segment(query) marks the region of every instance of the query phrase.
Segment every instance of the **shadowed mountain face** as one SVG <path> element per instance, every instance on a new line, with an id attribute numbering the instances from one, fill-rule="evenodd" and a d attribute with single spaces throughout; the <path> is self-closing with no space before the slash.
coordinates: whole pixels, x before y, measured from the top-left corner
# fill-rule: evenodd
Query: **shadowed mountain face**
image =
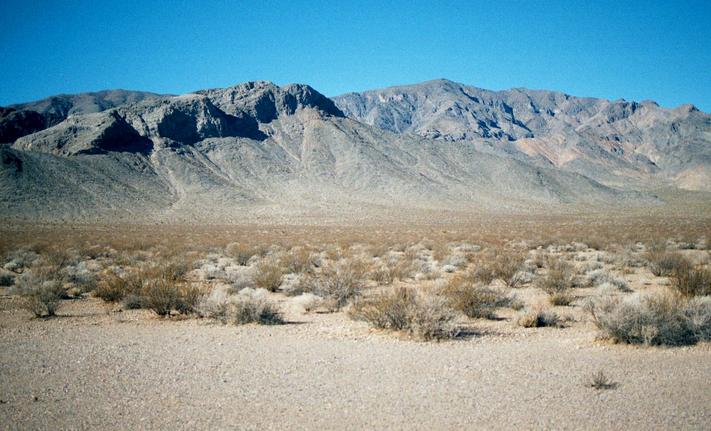
<path id="1" fill-rule="evenodd" d="M 542 102 L 528 102 L 529 115 L 521 113 L 518 89 L 505 102 L 482 90 L 461 93 L 459 103 L 444 102 L 458 85 L 447 82 L 422 84 L 422 96 L 391 89 L 392 95 L 368 93 L 337 98 L 335 103 L 307 85 L 277 86 L 267 82 L 251 82 L 223 89 L 210 89 L 179 96 L 132 96 L 124 103 L 93 105 L 82 114 L 76 110 L 57 124 L 17 138 L 12 145 L 0 145 L 0 217 L 52 220 L 144 220 L 237 222 L 266 215 L 341 211 L 356 216 L 362 208 L 411 208 L 498 211 L 542 211 L 570 205 L 657 205 L 660 201 L 634 184 L 662 172 L 659 155 L 645 172 L 636 158 L 627 159 L 584 140 L 559 145 L 590 150 L 578 161 L 583 165 L 606 158 L 625 160 L 617 176 L 634 178 L 624 190 L 594 180 L 542 150 L 525 152 L 522 142 L 534 142 L 541 135 L 573 130 L 582 138 L 609 124 L 598 116 L 626 121 L 651 103 L 623 109 L 614 102 L 577 99 L 557 93 L 534 92 Z M 696 128 L 677 126 L 676 147 L 689 147 L 685 136 L 704 134 L 704 114 L 692 109 L 673 111 L 659 110 L 669 117 L 700 117 Z M 677 166 L 687 166 L 705 157 L 702 136 L 698 156 L 690 153 L 688 162 L 677 159 Z M 637 142 L 635 148 L 644 148 L 648 132 L 640 129 L 626 141 Z M 577 126 L 555 122 L 555 117 L 576 117 L 581 116 Z M 479 106 L 482 118 L 461 113 Z M 27 113 L 26 123 L 35 121 L 30 110 L 14 110 Z M 547 111 L 545 125 L 536 116 Z"/>
<path id="2" fill-rule="evenodd" d="M 410 133 L 442 141 L 472 141 L 481 150 L 544 166 L 550 166 L 588 176 L 608 185 L 630 188 L 652 188 L 669 184 L 694 190 L 711 190 L 711 117 L 688 104 L 674 109 L 663 109 L 653 102 L 633 102 L 574 97 L 558 92 L 521 89 L 489 91 L 444 80 L 437 80 L 419 84 L 348 94 L 334 98 L 337 106 L 347 115 L 360 121 L 396 133 Z"/>

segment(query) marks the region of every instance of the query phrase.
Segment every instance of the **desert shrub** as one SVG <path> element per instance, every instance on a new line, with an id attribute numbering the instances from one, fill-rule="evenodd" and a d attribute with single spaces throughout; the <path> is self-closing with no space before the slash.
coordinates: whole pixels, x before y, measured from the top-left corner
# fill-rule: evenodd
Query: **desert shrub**
<path id="1" fill-rule="evenodd" d="M 19 272 L 28 267 L 40 257 L 36 252 L 28 248 L 20 248 L 8 253 L 5 259 L 4 269 L 15 272 Z"/>
<path id="2" fill-rule="evenodd" d="M 97 278 L 95 274 L 89 270 L 84 262 L 81 262 L 75 265 L 68 266 L 65 268 L 67 281 L 73 285 L 77 289 L 81 292 L 84 293 L 93 291 L 97 285 Z"/>
<path id="3" fill-rule="evenodd" d="M 690 263 L 686 261 L 674 268 L 671 278 L 671 288 L 685 296 L 696 296 L 711 295 L 711 270 L 700 267 L 695 267 Z"/>
<path id="4" fill-rule="evenodd" d="M 311 271 L 315 267 L 316 261 L 316 257 L 309 249 L 302 247 L 293 247 L 290 251 L 282 256 L 281 261 L 281 265 L 287 273 L 294 273 L 299 274 Z"/>
<path id="5" fill-rule="evenodd" d="M 239 265 L 244 266 L 248 265 L 251 258 L 260 253 L 256 249 L 242 244 L 236 243 L 229 243 L 225 249 L 225 254 L 230 257 L 234 259 Z"/>
<path id="6" fill-rule="evenodd" d="M 471 280 L 476 281 L 488 286 L 497 276 L 494 269 L 489 265 L 477 265 L 473 270 L 469 272 Z"/>
<path id="7" fill-rule="evenodd" d="M 281 313 L 276 305 L 267 299 L 265 290 L 247 288 L 239 292 L 231 303 L 231 307 L 229 314 L 231 322 L 237 324 L 256 323 L 264 325 L 272 325 L 284 323 Z"/>
<path id="8" fill-rule="evenodd" d="M 118 302 L 124 299 L 125 296 L 129 293 L 129 289 L 127 285 L 127 281 L 125 279 L 114 273 L 109 273 L 100 280 L 93 292 L 93 295 L 107 302 Z"/>
<path id="9" fill-rule="evenodd" d="M 561 260 L 551 264 L 546 274 L 538 280 L 538 286 L 549 295 L 550 302 L 554 305 L 568 305 L 572 302 L 573 297 L 570 291 L 573 284 L 573 275 L 571 267 L 565 262 Z"/>
<path id="10" fill-rule="evenodd" d="M 575 298 L 569 291 L 560 291 L 549 294 L 549 300 L 551 305 L 558 306 L 567 306 L 571 304 Z"/>
<path id="11" fill-rule="evenodd" d="M 313 281 L 313 292 L 324 299 L 329 303 L 332 310 L 339 310 L 347 304 L 352 299 L 358 296 L 363 287 L 366 276 L 366 271 L 364 265 L 360 262 L 349 259 L 343 259 L 337 263 L 328 265 L 323 268 L 321 272 Z"/>
<path id="12" fill-rule="evenodd" d="M 535 307 L 521 313 L 518 318 L 517 323 L 520 326 L 528 328 L 535 327 L 555 327 L 560 325 L 560 319 L 557 314 L 541 307 Z"/>
<path id="13" fill-rule="evenodd" d="M 196 311 L 198 304 L 203 293 L 199 286 L 197 286 L 191 283 L 185 283 L 178 286 L 177 293 L 178 297 L 174 309 L 181 314 L 190 314 Z"/>
<path id="14" fill-rule="evenodd" d="M 416 304 L 416 293 L 413 289 L 405 287 L 397 287 L 392 289 L 386 290 L 372 296 L 372 297 L 357 301 L 351 311 L 351 315 L 355 317 L 368 322 L 371 326 L 382 329 L 399 330 L 405 330 L 410 326 L 411 320 L 411 310 Z"/>
<path id="15" fill-rule="evenodd" d="M 260 263 L 257 267 L 254 277 L 254 282 L 257 287 L 265 289 L 269 291 L 274 292 L 278 290 L 282 282 L 283 270 L 279 263 L 269 260 L 267 260 Z"/>
<path id="16" fill-rule="evenodd" d="M 472 318 L 491 318 L 495 317 L 494 310 L 499 307 L 505 306 L 509 303 L 507 297 L 498 291 L 482 285 L 478 283 L 472 283 L 467 277 L 461 276 L 454 276 L 443 289 L 443 294 L 447 299 L 452 307 L 457 310 Z"/>
<path id="17" fill-rule="evenodd" d="M 132 293 L 128 293 L 121 301 L 122 308 L 127 310 L 131 310 L 147 308 L 145 298 L 141 295 Z"/>
<path id="18" fill-rule="evenodd" d="M 579 268 L 578 274 L 583 274 L 587 274 L 586 275 L 594 271 L 603 269 L 605 265 L 601 262 L 597 260 L 592 260 L 594 261 L 588 261 L 582 264 Z"/>
<path id="19" fill-rule="evenodd" d="M 15 291 L 23 297 L 23 304 L 26 309 L 31 312 L 37 317 L 48 316 L 54 316 L 62 298 L 66 297 L 66 291 L 64 287 L 65 278 L 61 268 L 56 266 L 44 266 L 34 265 L 17 277 Z"/>
<path id="20" fill-rule="evenodd" d="M 243 324 L 252 323 L 271 325 L 284 323 L 281 313 L 276 305 L 267 299 L 267 290 L 246 288 L 235 294 L 230 294 L 228 289 L 223 287 L 214 288 L 208 295 L 202 295 L 196 307 L 199 314 L 204 317 L 215 319 L 223 323 Z"/>
<path id="21" fill-rule="evenodd" d="M 403 258 L 395 261 L 389 261 L 387 267 L 390 274 L 390 280 L 405 280 L 409 278 L 412 278 L 417 269 L 416 266 L 416 261 L 407 258 Z"/>
<path id="22" fill-rule="evenodd" d="M 540 251 L 536 251 L 531 253 L 531 257 L 526 261 L 531 267 L 536 268 L 543 268 L 545 265 L 546 259 L 546 255 L 544 252 Z"/>
<path id="23" fill-rule="evenodd" d="M 32 312 L 37 317 L 47 316 L 48 317 L 56 315 L 56 311 L 59 307 L 60 301 L 66 293 L 61 284 L 55 280 L 49 280 L 28 290 L 24 295 L 24 305 L 27 310 Z"/>
<path id="24" fill-rule="evenodd" d="M 170 312 L 178 305 L 179 296 L 177 287 L 171 280 L 163 278 L 157 278 L 149 281 L 145 287 L 143 293 L 145 300 L 145 306 L 160 316 L 169 316 Z"/>
<path id="25" fill-rule="evenodd" d="M 526 305 L 526 303 L 515 295 L 513 295 L 507 299 L 508 303 L 508 307 L 516 311 L 520 311 L 524 309 Z"/>
<path id="26" fill-rule="evenodd" d="M 434 295 L 423 295 L 418 298 L 416 305 L 412 310 L 411 321 L 409 332 L 416 338 L 421 339 L 426 341 L 446 339 L 455 337 L 459 332 L 454 323 L 456 318 L 456 314 L 449 306 L 445 298 Z"/>
<path id="27" fill-rule="evenodd" d="M 458 331 L 454 323 L 457 314 L 450 308 L 446 299 L 435 295 L 428 295 L 417 292 L 411 288 L 399 287 L 381 292 L 369 298 L 362 299 L 356 302 L 350 312 L 352 317 L 363 320 L 377 328 L 406 332 L 415 338 L 427 341 L 444 339 L 455 337 Z"/>
<path id="28" fill-rule="evenodd" d="M 373 266 L 368 272 L 368 277 L 372 280 L 376 282 L 380 285 L 389 285 L 393 283 L 394 279 L 394 275 L 392 270 L 390 266 L 384 263 L 380 263 Z"/>
<path id="29" fill-rule="evenodd" d="M 290 274 L 284 277 L 281 287 L 282 291 L 288 296 L 298 296 L 307 293 L 313 293 L 317 288 L 318 278 L 313 274 Z"/>
<path id="30" fill-rule="evenodd" d="M 697 340 L 711 341 L 711 297 L 705 296 L 707 297 L 697 297 L 689 298 L 684 308 L 684 313 Z"/>
<path id="31" fill-rule="evenodd" d="M 472 267 L 457 275 L 472 283 L 478 283 L 487 286 L 497 277 L 494 271 L 491 259 L 478 259 L 474 261 Z"/>
<path id="32" fill-rule="evenodd" d="M 0 287 L 6 287 L 11 286 L 13 285 L 15 281 L 15 277 L 12 273 L 8 272 L 3 271 L 5 270 L 0 270 Z"/>
<path id="33" fill-rule="evenodd" d="M 655 276 L 670 276 L 678 267 L 685 265 L 686 261 L 682 255 L 678 253 L 672 253 L 656 248 L 647 252 L 645 256 L 650 270 Z"/>
<path id="34" fill-rule="evenodd" d="M 587 273 L 585 276 L 586 283 L 591 286 L 599 287 L 608 284 L 618 290 L 625 292 L 630 292 L 631 290 L 624 278 L 618 277 L 603 269 L 596 269 Z"/>
<path id="35" fill-rule="evenodd" d="M 125 309 L 148 308 L 160 316 L 168 316 L 174 310 L 183 314 L 193 313 L 200 296 L 200 289 L 185 280 L 186 267 L 171 261 L 156 265 L 146 266 L 140 269 L 120 272 L 116 271 L 110 272 L 102 277 L 93 293 L 104 301 L 116 303 L 121 301 Z"/>
<path id="36" fill-rule="evenodd" d="M 252 268 L 238 267 L 230 267 L 226 269 L 226 280 L 230 282 L 233 291 L 235 292 L 248 287 L 253 288 L 255 283 L 254 280 L 254 272 Z"/>
<path id="37" fill-rule="evenodd" d="M 231 295 L 227 286 L 217 286 L 207 294 L 201 297 L 197 307 L 198 315 L 217 320 L 223 323 L 227 323 L 228 321 L 231 304 Z"/>
<path id="38" fill-rule="evenodd" d="M 661 345 L 684 345 L 693 344 L 701 340 L 707 340 L 711 330 L 711 300 L 698 298 L 689 299 L 671 292 L 658 292 L 653 294 L 632 296 L 624 299 L 617 297 L 606 297 L 586 303 L 586 309 L 591 315 L 595 324 L 605 337 L 621 342 L 632 344 Z"/>
<path id="39" fill-rule="evenodd" d="M 467 256 L 462 252 L 455 252 L 448 255 L 442 262 L 442 266 L 450 266 L 456 269 L 465 267 L 468 263 Z M 447 272 L 453 272 L 452 270 Z"/>
<path id="40" fill-rule="evenodd" d="M 184 279 L 190 269 L 190 263 L 183 259 L 175 258 L 159 264 L 152 267 L 154 273 L 165 279 L 175 281 Z"/>
<path id="41" fill-rule="evenodd" d="M 525 256 L 514 253 L 503 253 L 496 255 L 491 265 L 491 268 L 494 278 L 502 280 L 508 287 L 513 288 L 517 287 L 521 283 L 522 279 L 519 272 L 525 260 Z"/>

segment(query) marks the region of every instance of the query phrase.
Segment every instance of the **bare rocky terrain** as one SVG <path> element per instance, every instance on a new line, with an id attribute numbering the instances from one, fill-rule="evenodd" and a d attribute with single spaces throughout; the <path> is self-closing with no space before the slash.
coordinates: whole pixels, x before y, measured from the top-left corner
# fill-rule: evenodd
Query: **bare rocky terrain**
<path id="1" fill-rule="evenodd" d="M 518 88 L 501 91 L 486 90 L 442 79 L 419 84 L 348 94 L 333 99 L 346 114 L 363 122 L 397 133 L 409 133 L 444 141 L 473 141 L 479 150 L 515 158 L 540 166 L 554 166 L 562 170 L 579 173 L 608 185 L 625 188 L 652 188 L 664 183 L 691 190 L 710 190 L 711 132 L 711 117 L 689 104 L 666 110 L 653 101 L 640 102 L 577 97 L 559 92 Z"/>

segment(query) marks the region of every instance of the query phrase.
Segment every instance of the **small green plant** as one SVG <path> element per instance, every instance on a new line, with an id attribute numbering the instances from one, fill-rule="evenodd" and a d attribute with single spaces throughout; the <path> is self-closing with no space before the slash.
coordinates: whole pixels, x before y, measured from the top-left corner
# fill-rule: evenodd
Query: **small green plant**
<path id="1" fill-rule="evenodd" d="M 617 383 L 613 382 L 601 369 L 592 375 L 589 385 L 591 387 L 598 390 L 606 390 L 613 389 L 617 387 Z"/>

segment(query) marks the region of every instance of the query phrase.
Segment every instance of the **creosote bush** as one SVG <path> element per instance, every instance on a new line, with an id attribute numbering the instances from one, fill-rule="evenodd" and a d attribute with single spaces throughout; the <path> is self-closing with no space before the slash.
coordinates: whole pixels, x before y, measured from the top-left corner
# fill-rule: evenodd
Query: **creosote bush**
<path id="1" fill-rule="evenodd" d="M 282 266 L 277 262 L 269 260 L 261 262 L 257 267 L 254 277 L 254 282 L 257 287 L 273 292 L 277 291 L 281 285 L 284 272 Z"/>
<path id="2" fill-rule="evenodd" d="M 416 306 L 416 293 L 414 289 L 405 287 L 396 287 L 378 293 L 369 298 L 360 300 L 356 302 L 350 312 L 353 317 L 366 321 L 376 328 L 398 331 L 407 329 L 411 323 L 411 309 Z"/>
<path id="3" fill-rule="evenodd" d="M 565 261 L 559 260 L 552 263 L 548 269 L 547 274 L 538 280 L 538 287 L 548 294 L 551 304 L 556 305 L 569 305 L 574 298 L 570 292 L 573 284 L 573 275 L 572 268 Z"/>
<path id="4" fill-rule="evenodd" d="M 671 287 L 676 291 L 685 296 L 698 296 L 711 295 L 711 270 L 700 267 L 694 267 L 689 261 L 685 261 L 673 270 L 671 277 Z"/>
<path id="5" fill-rule="evenodd" d="M 226 246 L 225 250 L 225 254 L 230 257 L 234 259 L 239 265 L 244 266 L 248 265 L 251 258 L 256 255 L 260 255 L 261 251 L 256 248 L 237 243 L 231 243 Z"/>
<path id="6" fill-rule="evenodd" d="M 407 287 L 397 287 L 382 291 L 370 297 L 361 299 L 355 302 L 350 312 L 353 318 L 367 321 L 372 327 L 396 331 L 405 331 L 413 337 L 425 341 L 451 338 L 457 335 L 458 331 L 454 323 L 457 315 L 450 307 L 446 299 L 435 295 L 424 294 Z"/>
<path id="7" fill-rule="evenodd" d="M 336 263 L 326 265 L 318 275 L 311 280 L 312 286 L 312 292 L 324 299 L 328 308 L 335 311 L 339 310 L 359 295 L 364 285 L 366 278 L 366 269 L 362 262 L 350 259 L 343 259 Z"/>
<path id="8" fill-rule="evenodd" d="M 491 269 L 493 273 L 493 277 L 502 280 L 508 287 L 513 288 L 517 287 L 523 280 L 519 272 L 525 260 L 525 256 L 524 255 L 511 252 L 501 253 L 496 255 L 491 265 Z"/>
<path id="9" fill-rule="evenodd" d="M 679 252 L 668 252 L 659 248 L 654 248 L 647 252 L 645 256 L 650 270 L 655 276 L 670 276 L 678 268 L 687 263 L 685 258 Z"/>
<path id="10" fill-rule="evenodd" d="M 453 308 L 472 318 L 485 318 L 489 319 L 495 317 L 494 309 L 507 306 L 509 302 L 508 298 L 500 292 L 485 286 L 478 283 L 472 282 L 471 278 L 461 275 L 455 275 L 444 288 L 442 292 Z"/>

